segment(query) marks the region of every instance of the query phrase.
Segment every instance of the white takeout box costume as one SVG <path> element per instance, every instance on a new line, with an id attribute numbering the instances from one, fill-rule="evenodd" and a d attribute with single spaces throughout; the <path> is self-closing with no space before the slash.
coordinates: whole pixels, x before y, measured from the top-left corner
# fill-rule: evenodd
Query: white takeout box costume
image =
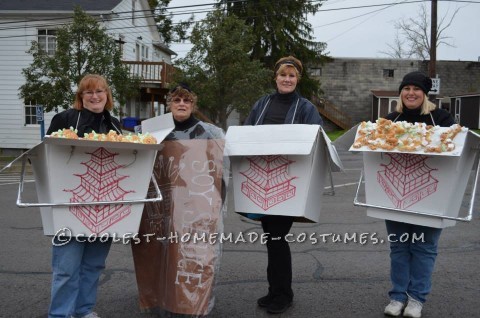
<path id="1" fill-rule="evenodd" d="M 365 146 L 357 149 L 352 146 L 349 150 L 355 152 L 363 152 L 366 204 L 358 203 L 355 197 L 354 204 L 367 207 L 367 215 L 371 217 L 437 228 L 443 228 L 455 225 L 457 220 L 466 220 L 458 217 L 461 205 L 480 142 L 480 136 L 470 131 L 461 131 L 454 139 L 455 147 L 454 151 L 438 153 L 410 152 L 376 150 L 371 150 Z M 346 138 L 354 136 L 352 131 L 356 131 L 358 127 L 353 127 Z M 449 128 L 437 127 L 437 135 Z M 350 139 L 350 146 L 354 141 Z"/>
<path id="2" fill-rule="evenodd" d="M 233 126 L 229 127 L 226 136 L 226 153 L 231 160 L 234 194 L 234 204 L 236 213 L 247 213 L 271 215 L 281 215 L 298 217 L 300 221 L 318 222 L 320 217 L 324 187 L 324 182 L 330 165 L 333 171 L 344 169 L 334 147 L 319 125 L 288 124 L 283 125 Z"/>
<path id="3" fill-rule="evenodd" d="M 22 157 L 28 158 L 32 165 L 44 232 L 45 235 L 87 236 L 94 235 L 99 236 L 106 235 L 123 237 L 135 235 L 138 231 L 144 204 L 140 203 L 131 204 L 127 203 L 116 204 L 112 202 L 125 201 L 141 201 L 146 198 L 157 150 L 162 149 L 160 144 L 145 144 L 121 142 L 79 140 L 49 137 L 47 136 L 42 142 L 20 156 L 15 161 Z M 158 128 L 149 130 L 159 143 L 172 131 L 174 125 L 171 115 L 149 119 L 147 125 Z M 91 205 L 81 205 L 93 202 L 110 202 L 113 204 Z M 65 206 L 61 203 L 73 203 L 78 205 Z M 16 204 L 22 207 L 36 205 L 20 204 Z"/>

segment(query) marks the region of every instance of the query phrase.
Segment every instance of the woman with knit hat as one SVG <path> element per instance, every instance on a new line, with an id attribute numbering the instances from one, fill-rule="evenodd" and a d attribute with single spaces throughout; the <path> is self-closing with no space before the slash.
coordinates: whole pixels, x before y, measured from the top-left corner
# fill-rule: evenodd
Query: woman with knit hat
<path id="1" fill-rule="evenodd" d="M 394 221 L 386 220 L 386 226 L 389 236 L 397 239 L 390 241 L 390 255 L 391 265 L 390 276 L 393 288 L 389 291 L 390 303 L 385 307 L 384 314 L 391 316 L 401 316 L 403 311 L 403 317 L 411 317 L 420 318 L 424 302 L 431 289 L 431 279 L 437 254 L 437 250 L 441 229 Z M 393 121 L 406 121 L 412 123 L 418 122 L 436 126 L 449 127 L 455 123 L 451 114 L 442 109 L 436 109 L 436 105 L 428 100 L 428 93 L 433 85 L 431 79 L 421 72 L 415 71 L 405 75 L 399 87 L 399 101 L 395 111 L 387 115 L 386 118 Z M 423 237 L 423 240 L 412 242 L 399 242 L 403 234 L 409 237 Z"/>
<path id="2" fill-rule="evenodd" d="M 312 124 L 323 125 L 322 120 L 316 107 L 307 99 L 301 96 L 296 90 L 303 69 L 301 61 L 292 56 L 288 56 L 277 60 L 275 67 L 275 76 L 276 92 L 272 94 L 261 97 L 254 105 L 244 124 L 249 125 L 295 124 Z M 247 214 L 251 219 L 260 219 L 264 233 L 268 234 L 267 243 L 268 263 L 267 268 L 268 294 L 258 299 L 257 303 L 260 307 L 264 307 L 269 313 L 278 314 L 285 312 L 291 305 L 293 300 L 292 279 L 292 264 L 289 244 L 284 237 L 289 233 L 294 221 L 294 217 L 288 216 L 253 214 Z"/>

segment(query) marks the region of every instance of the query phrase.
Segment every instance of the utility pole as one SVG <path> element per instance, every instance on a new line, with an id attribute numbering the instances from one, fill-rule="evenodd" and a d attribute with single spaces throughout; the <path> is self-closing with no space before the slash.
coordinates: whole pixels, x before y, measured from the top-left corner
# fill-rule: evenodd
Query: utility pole
<path id="1" fill-rule="evenodd" d="M 436 59 L 437 37 L 437 0 L 431 0 L 431 21 L 430 52 L 429 71 L 428 73 L 430 78 L 436 78 Z M 435 101 L 435 95 L 429 95 L 429 99 L 433 102 Z"/>
<path id="2" fill-rule="evenodd" d="M 429 77 L 433 78 L 436 77 L 436 59 L 437 37 L 437 0 L 431 0 L 431 33 L 430 52 L 429 73 Z"/>

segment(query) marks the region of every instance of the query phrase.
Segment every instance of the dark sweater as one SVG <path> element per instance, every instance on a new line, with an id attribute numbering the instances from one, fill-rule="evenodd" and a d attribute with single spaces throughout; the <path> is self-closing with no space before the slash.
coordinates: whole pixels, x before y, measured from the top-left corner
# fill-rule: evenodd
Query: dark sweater
<path id="1" fill-rule="evenodd" d="M 403 112 L 399 113 L 395 111 L 387 115 L 385 118 L 394 121 L 406 121 L 412 123 L 424 123 L 428 125 L 433 125 L 445 127 L 449 127 L 456 123 L 450 113 L 442 109 L 436 109 L 430 112 L 430 114 L 422 115 L 420 114 L 421 110 L 420 108 L 412 110 L 404 107 Z M 434 121 L 432 123 L 432 116 Z"/>
<path id="2" fill-rule="evenodd" d="M 111 130 L 114 130 L 121 134 L 122 133 L 120 123 L 116 118 L 112 117 L 107 110 L 101 113 L 94 113 L 86 109 L 82 109 L 81 111 L 71 108 L 57 114 L 53 117 L 46 135 L 49 135 L 53 132 L 62 129 L 67 129 L 71 127 L 78 130 L 78 136 L 83 137 L 85 133 L 90 133 L 94 131 L 98 133 L 107 133 Z"/>
<path id="3" fill-rule="evenodd" d="M 287 114 L 293 102 L 296 95 L 294 91 L 293 93 L 283 94 L 278 93 L 272 96 L 271 104 L 267 111 L 263 124 L 284 124 Z"/>
<path id="4" fill-rule="evenodd" d="M 174 119 L 175 128 L 173 129 L 176 131 L 184 131 L 192 127 L 200 121 L 197 119 L 192 115 L 189 115 L 191 116 L 187 119 L 181 122 L 178 121 Z"/>

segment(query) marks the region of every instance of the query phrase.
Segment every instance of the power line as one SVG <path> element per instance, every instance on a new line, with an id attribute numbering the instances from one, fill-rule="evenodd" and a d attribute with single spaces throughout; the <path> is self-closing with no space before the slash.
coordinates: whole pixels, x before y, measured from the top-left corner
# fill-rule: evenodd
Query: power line
<path id="1" fill-rule="evenodd" d="M 381 4 L 368 5 L 326 9 L 320 9 L 316 12 L 324 12 L 344 10 L 369 8 L 383 6 L 384 8 L 367 13 L 354 17 L 330 23 L 322 26 L 312 27 L 313 28 L 318 28 L 347 21 L 383 10 L 395 5 L 416 3 L 430 1 L 428 0 L 405 0 L 405 1 Z M 31 20 L 25 20 L 4 22 L 0 22 L 0 25 L 11 24 L 16 24 L 28 22 L 62 21 L 62 23 L 57 23 L 41 25 L 37 25 L 36 27 L 49 28 L 55 28 L 70 23 L 73 16 L 65 16 L 67 17 Z M 112 14 L 120 16 L 119 17 L 107 20 L 109 22 L 127 20 L 132 19 L 132 14 L 143 12 L 147 12 L 150 13 L 141 17 L 145 18 L 149 18 L 157 16 L 150 10 L 129 10 L 131 11 L 116 12 Z M 164 16 L 203 13 L 208 13 L 214 11 L 215 9 L 208 10 L 207 9 L 200 11 L 171 12 L 168 14 L 164 14 Z M 149 24 L 141 26 L 133 26 L 113 28 L 104 28 L 108 31 L 120 29 L 136 29 L 146 27 L 158 26 L 157 22 L 156 24 Z M 213 5 L 216 3 L 210 3 L 208 4 L 203 4 L 180 6 L 168 8 L 169 9 L 180 9 L 196 7 L 203 7 L 209 5 Z M 36 38 L 37 34 L 23 34 L 21 35 L 14 35 L 0 36 L 0 39 L 31 36 Z M 480 4 L 480 1 L 452 0 L 439 0 L 441 1 Z M 4 28 L 0 28 L 0 31 L 7 30 L 24 29 L 25 25 L 16 27 L 15 26 Z M 91 16 L 101 18 L 102 14 L 91 15 Z M 232 2 L 247 2 L 247 0 L 237 0 Z M 203 21 L 203 19 L 192 22 L 197 23 Z M 120 17 L 121 14 L 126 14 L 129 16 Z M 182 22 L 174 23 L 175 24 L 183 23 Z"/>
<path id="2" fill-rule="evenodd" d="M 216 9 L 205 9 L 200 11 L 191 11 L 169 12 L 165 14 L 158 14 L 152 13 L 152 10 L 128 10 L 130 11 L 113 12 L 112 14 L 119 16 L 124 14 L 129 15 L 136 13 L 145 12 L 150 14 L 144 15 L 148 17 L 163 16 L 170 16 L 201 13 L 206 13 L 214 11 Z M 324 12 L 345 10 L 356 9 L 369 8 L 381 6 L 390 6 L 396 4 L 406 4 L 431 1 L 429 0 L 412 0 L 408 1 L 388 3 L 358 6 L 340 7 L 341 8 L 320 9 L 316 12 Z M 0 22 L 0 25 L 23 23 L 55 21 L 72 19 L 74 17 L 70 15 L 65 17 L 53 18 L 39 19 L 21 20 L 4 22 Z M 163 8 L 166 10 L 172 10 L 190 8 L 198 7 L 213 6 L 218 3 L 209 3 L 205 4 L 187 5 L 167 8 Z M 480 4 L 480 1 L 456 0 L 440 0 L 438 1 L 450 2 L 471 3 Z M 229 3 L 237 3 L 248 2 L 248 0 L 234 0 Z M 92 14 L 90 15 L 98 18 L 108 14 Z M 114 19 L 115 20 L 126 20 L 132 18 L 128 15 L 127 17 Z M 317 2 L 320 0 L 315 0 L 309 2 Z M 154 8 L 153 11 L 157 11 Z"/>
<path id="3" fill-rule="evenodd" d="M 356 24 L 350 28 L 332 38 L 329 39 L 325 42 L 327 43 L 338 38 L 348 32 L 372 18 L 376 15 L 382 11 L 392 7 L 396 5 L 406 3 L 406 0 L 405 1 L 395 4 L 393 4 L 384 8 L 383 8 L 369 12 L 370 13 L 364 14 L 350 19 L 352 19 L 357 18 L 362 16 L 369 15 L 373 13 L 376 13 L 364 20 L 359 23 Z"/>

